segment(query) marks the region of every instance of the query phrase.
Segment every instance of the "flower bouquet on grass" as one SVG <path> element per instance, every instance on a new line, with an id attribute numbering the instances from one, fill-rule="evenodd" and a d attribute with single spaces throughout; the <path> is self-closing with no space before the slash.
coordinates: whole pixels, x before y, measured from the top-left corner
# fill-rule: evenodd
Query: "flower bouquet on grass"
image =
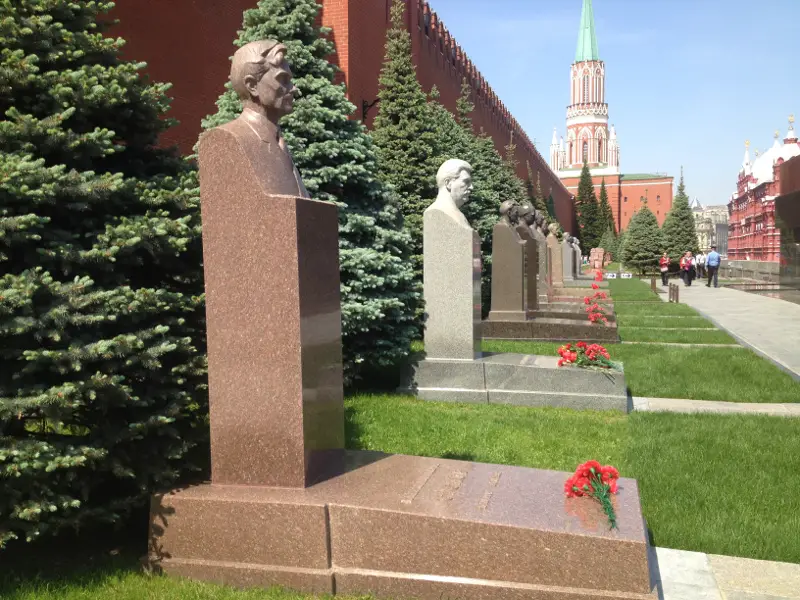
<path id="1" fill-rule="evenodd" d="M 570 343 L 560 347 L 557 352 L 560 357 L 558 361 L 558 366 L 573 365 L 583 368 L 608 370 L 609 369 L 621 371 L 621 367 L 610 359 L 610 355 L 606 348 L 599 344 L 588 344 L 583 341 L 579 341 L 574 346 Z"/>
<path id="2" fill-rule="evenodd" d="M 598 300 L 604 300 L 608 299 L 607 293 L 599 290 L 599 285 L 596 283 L 592 283 L 592 289 L 595 290 L 594 295 L 584 297 L 584 302 L 587 306 L 586 311 L 588 314 L 588 318 L 591 323 L 608 323 L 608 319 L 604 308 L 598 304 Z"/>
<path id="3" fill-rule="evenodd" d="M 615 512 L 611 500 L 611 494 L 617 494 L 619 473 L 615 467 L 609 465 L 601 466 L 599 462 L 591 460 L 578 466 L 575 472 L 564 484 L 564 490 L 568 498 L 577 497 L 590 497 L 596 499 L 601 505 L 605 513 L 608 517 L 611 529 L 617 528 Z"/>

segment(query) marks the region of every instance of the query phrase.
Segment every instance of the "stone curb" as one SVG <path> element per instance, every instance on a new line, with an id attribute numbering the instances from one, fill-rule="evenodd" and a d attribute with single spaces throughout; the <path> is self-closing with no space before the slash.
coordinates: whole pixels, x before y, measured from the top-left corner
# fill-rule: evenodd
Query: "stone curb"
<path id="1" fill-rule="evenodd" d="M 758 355 L 774 364 L 781 370 L 787 373 L 800 383 L 800 373 L 796 372 L 779 360 L 754 345 L 749 343 L 739 336 L 724 327 L 712 316 L 697 308 L 691 307 L 699 314 L 707 319 L 719 329 L 726 332 L 732 337 L 742 346 L 752 351 Z"/>
<path id="2" fill-rule="evenodd" d="M 666 600 L 800 600 L 800 565 L 795 564 L 718 555 L 656 547 L 651 549 L 651 567 L 658 590 L 659 599 Z"/>
<path id="3" fill-rule="evenodd" d="M 728 348 L 735 348 L 746 349 L 738 343 L 722 344 L 705 344 L 683 343 L 659 342 L 628 341 L 627 341 L 622 341 L 621 344 L 657 345 L 681 347 L 705 347 Z"/>
<path id="4" fill-rule="evenodd" d="M 632 397 L 633 411 L 662 412 L 691 413 L 703 412 L 725 414 L 763 414 L 773 416 L 795 417 L 800 418 L 800 403 L 740 403 L 734 402 L 665 398 Z"/>

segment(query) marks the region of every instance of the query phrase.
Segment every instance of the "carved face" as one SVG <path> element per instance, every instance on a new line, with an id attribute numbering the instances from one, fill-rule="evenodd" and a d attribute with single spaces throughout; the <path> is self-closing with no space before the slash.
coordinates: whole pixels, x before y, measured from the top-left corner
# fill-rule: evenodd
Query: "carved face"
<path id="1" fill-rule="evenodd" d="M 452 179 L 447 183 L 446 187 L 457 207 L 459 208 L 468 202 L 471 193 L 473 189 L 472 178 L 469 172 L 465 170 L 461 170 L 457 178 Z"/>
<path id="2" fill-rule="evenodd" d="M 535 221 L 535 211 L 529 202 L 525 202 L 520 205 L 519 214 L 519 218 L 523 220 L 528 226 L 532 225 Z"/>
<path id="3" fill-rule="evenodd" d="M 279 117 L 291 112 L 293 105 L 295 87 L 291 81 L 292 75 L 291 69 L 286 59 L 286 47 L 280 44 L 272 49 L 266 59 L 270 69 L 259 79 L 251 75 L 245 78 L 245 83 L 253 101 L 265 108 L 268 114 L 273 114 Z"/>

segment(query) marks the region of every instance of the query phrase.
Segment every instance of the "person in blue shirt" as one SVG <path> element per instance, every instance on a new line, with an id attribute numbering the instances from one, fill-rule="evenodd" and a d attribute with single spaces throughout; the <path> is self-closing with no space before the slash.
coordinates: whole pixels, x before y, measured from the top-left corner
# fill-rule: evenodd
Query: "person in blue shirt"
<path id="1" fill-rule="evenodd" d="M 706 258 L 706 266 L 708 282 L 707 281 L 706 287 L 710 287 L 713 278 L 714 287 L 718 288 L 718 271 L 720 264 L 721 257 L 716 250 L 716 246 L 711 245 L 711 251 Z"/>

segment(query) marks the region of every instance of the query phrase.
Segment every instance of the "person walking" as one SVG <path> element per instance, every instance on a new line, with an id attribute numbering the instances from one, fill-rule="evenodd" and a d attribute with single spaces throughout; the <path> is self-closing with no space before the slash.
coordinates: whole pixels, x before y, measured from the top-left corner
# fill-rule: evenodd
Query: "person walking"
<path id="1" fill-rule="evenodd" d="M 708 255 L 706 260 L 707 280 L 706 287 L 710 287 L 713 278 L 714 287 L 718 288 L 718 270 L 720 265 L 721 259 L 720 255 L 716 252 L 716 246 L 712 245 L 711 247 L 711 251 Z"/>
<path id="2" fill-rule="evenodd" d="M 680 264 L 682 278 L 686 287 L 691 286 L 694 267 L 693 266 L 693 258 L 690 251 L 687 251 L 682 258 Z"/>
<path id="3" fill-rule="evenodd" d="M 670 260 L 666 252 L 664 252 L 659 260 L 659 266 L 661 274 L 662 286 L 668 286 L 668 272 L 669 268 Z"/>
<path id="4" fill-rule="evenodd" d="M 697 278 L 704 278 L 706 275 L 705 271 L 706 263 L 706 257 L 705 253 L 701 250 L 699 254 L 698 254 L 696 258 L 697 264 Z"/>

